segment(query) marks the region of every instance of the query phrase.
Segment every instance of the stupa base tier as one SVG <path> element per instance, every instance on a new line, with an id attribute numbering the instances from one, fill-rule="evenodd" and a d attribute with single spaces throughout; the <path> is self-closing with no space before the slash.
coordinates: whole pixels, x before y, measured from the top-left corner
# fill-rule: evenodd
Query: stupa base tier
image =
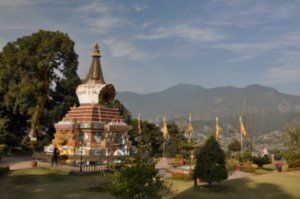
<path id="1" fill-rule="evenodd" d="M 109 157 L 114 156 L 129 156 L 131 151 L 127 150 L 127 145 L 123 145 L 123 146 L 107 148 L 99 147 L 81 147 L 63 146 L 59 146 L 58 148 L 60 152 L 60 155 L 75 156 L 81 156 L 79 155 L 86 156 L 105 156 Z M 55 145 L 44 146 L 44 152 L 47 154 L 53 154 L 54 146 Z"/>

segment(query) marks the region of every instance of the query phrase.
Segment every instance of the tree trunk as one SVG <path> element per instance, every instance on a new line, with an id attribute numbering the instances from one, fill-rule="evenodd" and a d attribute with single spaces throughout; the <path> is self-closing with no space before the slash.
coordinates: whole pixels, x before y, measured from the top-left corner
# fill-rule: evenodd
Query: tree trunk
<path id="1" fill-rule="evenodd" d="M 37 137 L 38 130 L 40 117 L 41 108 L 40 104 L 37 104 L 36 108 L 33 115 L 32 114 L 31 122 L 31 126 L 30 135 L 29 135 L 32 140 Z"/>

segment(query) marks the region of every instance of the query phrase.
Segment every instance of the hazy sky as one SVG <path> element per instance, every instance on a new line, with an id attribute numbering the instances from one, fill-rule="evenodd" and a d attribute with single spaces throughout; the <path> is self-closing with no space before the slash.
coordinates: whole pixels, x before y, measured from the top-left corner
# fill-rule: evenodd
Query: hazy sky
<path id="1" fill-rule="evenodd" d="M 285 93 L 300 94 L 300 0 L 294 0 L 196 0 L 192 1 L 184 0 L 178 1 L 174 0 L 130 1 L 124 0 L 114 1 L 64 0 L 66 1 L 42 0 L 0 0 L 0 49 L 9 41 L 13 41 L 20 36 L 28 35 L 41 29 L 66 31 L 76 43 L 76 51 L 79 56 L 79 67 L 78 72 L 81 77 L 85 77 L 89 67 L 91 58 L 90 54 L 95 43 L 100 42 L 102 54 L 102 65 L 106 81 L 113 83 L 118 91 L 133 91 L 143 93 L 161 90 L 178 83 L 190 83 L 200 85 L 208 88 L 213 87 L 230 85 L 240 87 L 255 83 L 273 87 Z"/>

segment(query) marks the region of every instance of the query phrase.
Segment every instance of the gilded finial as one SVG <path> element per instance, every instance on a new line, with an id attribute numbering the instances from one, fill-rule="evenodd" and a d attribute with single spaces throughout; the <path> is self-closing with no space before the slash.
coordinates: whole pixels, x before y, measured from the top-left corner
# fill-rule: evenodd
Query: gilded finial
<path id="1" fill-rule="evenodd" d="M 92 55 L 94 57 L 100 57 L 101 56 L 100 52 L 100 48 L 98 43 L 96 43 L 96 46 L 95 44 L 94 49 Z"/>
<path id="2" fill-rule="evenodd" d="M 86 81 L 92 81 L 98 83 L 105 84 L 105 83 L 102 72 L 100 60 L 101 55 L 100 50 L 99 44 L 97 43 L 94 47 L 94 49 L 92 55 L 92 62 L 90 67 L 89 72 L 86 79 L 88 80 Z"/>

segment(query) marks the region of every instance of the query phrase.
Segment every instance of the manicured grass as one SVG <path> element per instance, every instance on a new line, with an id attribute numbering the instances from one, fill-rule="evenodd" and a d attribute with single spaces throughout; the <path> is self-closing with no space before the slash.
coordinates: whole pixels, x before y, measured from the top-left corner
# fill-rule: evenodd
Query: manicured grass
<path id="1" fill-rule="evenodd" d="M 112 198 L 109 194 L 102 192 L 98 184 L 101 180 L 102 181 L 106 179 L 104 177 L 96 174 L 79 176 L 77 175 L 71 175 L 65 172 L 53 171 L 49 169 L 35 168 L 36 169 L 31 169 L 14 171 L 7 175 L 0 176 L 0 198 L 32 198 L 30 199 L 39 198 L 83 198 L 102 198 L 100 199 Z"/>
<path id="2" fill-rule="evenodd" d="M 191 199 L 195 198 L 224 199 L 222 198 L 231 199 L 256 199 L 260 198 L 269 199 L 293 199 L 300 198 L 299 179 L 300 181 L 300 171 L 296 171 L 292 172 L 284 172 L 282 173 L 274 172 L 267 174 L 262 175 L 258 175 L 240 179 L 236 179 L 228 181 L 223 183 L 219 186 L 209 190 L 206 188 L 201 188 L 197 191 L 194 191 L 193 186 L 193 182 L 173 181 L 173 189 L 175 193 L 173 193 L 173 198 L 186 198 Z"/>
<path id="3" fill-rule="evenodd" d="M 48 169 L 37 168 L 33 169 L 13 171 L 7 175 L 0 176 L 0 198 L 33 198 L 82 198 L 86 199 L 101 198 L 101 199 L 112 198 L 109 194 L 102 191 L 99 185 L 102 182 L 106 182 L 106 177 L 96 174 L 79 176 L 57 171 L 52 171 Z M 196 198 L 239 199 L 257 199 L 261 198 L 280 199 L 299 198 L 300 194 L 299 183 L 300 175 L 300 171 L 295 171 L 291 172 L 282 172 L 284 173 L 273 172 L 268 174 L 252 176 L 247 178 L 231 180 L 223 183 L 219 186 L 211 190 L 200 188 L 199 192 L 193 190 L 193 181 L 188 181 L 171 180 L 173 193 L 167 197 L 190 199 Z"/>

